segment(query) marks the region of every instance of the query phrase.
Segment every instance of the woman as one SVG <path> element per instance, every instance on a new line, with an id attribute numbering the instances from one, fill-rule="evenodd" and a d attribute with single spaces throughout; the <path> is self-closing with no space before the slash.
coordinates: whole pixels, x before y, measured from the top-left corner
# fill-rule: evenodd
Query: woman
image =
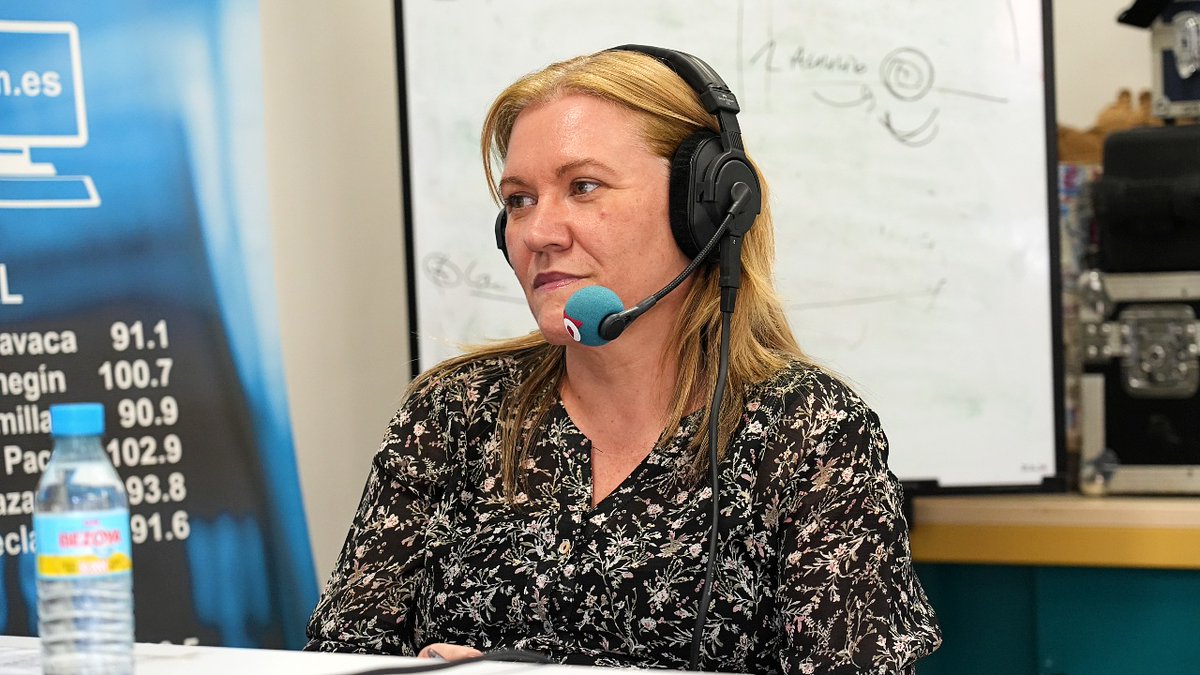
<path id="1" fill-rule="evenodd" d="M 629 305 L 663 287 L 689 263 L 670 232 L 668 198 L 672 154 L 694 130 L 718 126 L 689 86 L 656 58 L 629 51 L 606 51 L 553 65 L 514 83 L 492 104 L 483 131 L 484 163 L 490 186 L 508 214 L 502 242 L 540 331 L 483 348 L 439 365 L 414 381 L 382 444 L 341 557 L 309 624 L 310 648 L 459 658 L 497 649 L 525 649 L 567 662 L 686 668 L 707 556 L 711 491 L 706 480 L 708 400 L 715 384 L 720 317 L 717 267 L 709 263 L 611 343 L 598 348 L 577 345 L 563 327 L 564 303 L 579 287 L 606 285 Z M 934 617 L 912 569 L 899 485 L 886 466 L 886 441 L 876 416 L 848 388 L 801 355 L 772 288 L 773 231 L 766 205 L 743 241 L 740 300 L 733 316 L 729 376 L 719 413 L 722 524 L 699 667 L 705 670 L 763 673 L 908 672 L 941 641 Z"/>

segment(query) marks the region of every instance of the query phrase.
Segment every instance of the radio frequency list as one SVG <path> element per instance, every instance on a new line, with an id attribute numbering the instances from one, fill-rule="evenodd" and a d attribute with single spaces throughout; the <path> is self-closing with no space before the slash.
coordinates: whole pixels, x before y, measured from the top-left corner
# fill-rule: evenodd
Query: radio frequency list
<path id="1" fill-rule="evenodd" d="M 0 331 L 0 457 L 4 468 L 0 478 L 0 558 L 36 552 L 30 523 L 37 483 L 52 453 L 49 403 L 97 400 L 106 406 L 105 450 L 124 481 L 131 514 L 131 535 L 135 544 L 187 540 L 191 530 L 185 505 L 188 495 L 187 475 L 182 469 L 186 446 L 177 425 L 182 413 L 177 399 L 171 392 L 175 372 L 168 324 L 165 319 L 108 321 L 108 335 L 67 329 L 21 332 Z"/>
<path id="2" fill-rule="evenodd" d="M 129 323 L 117 321 L 110 328 L 111 347 L 116 358 L 103 362 L 97 371 L 105 390 L 122 396 L 116 402 L 117 428 L 111 430 L 106 446 L 112 462 L 124 478 L 131 514 L 131 536 L 135 544 L 186 540 L 190 533 L 188 514 L 182 505 L 188 494 L 185 474 L 176 467 L 184 457 L 184 446 L 179 434 L 172 432 L 181 415 L 177 399 L 169 394 L 174 360 L 169 354 L 170 341 L 167 321 L 159 320 L 152 324 L 136 321 Z"/>

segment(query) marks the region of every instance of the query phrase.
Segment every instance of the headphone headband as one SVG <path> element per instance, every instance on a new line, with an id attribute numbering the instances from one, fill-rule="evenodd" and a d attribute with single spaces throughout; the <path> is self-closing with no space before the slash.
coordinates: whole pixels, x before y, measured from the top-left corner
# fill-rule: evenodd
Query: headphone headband
<path id="1" fill-rule="evenodd" d="M 687 53 L 665 48 L 645 45 L 627 44 L 606 51 L 630 51 L 651 56 L 665 65 L 678 75 L 693 89 L 708 112 L 717 117 L 720 128 L 731 147 L 741 148 L 740 129 L 736 116 L 740 109 L 737 99 L 723 80 L 712 67 L 699 58 Z"/>

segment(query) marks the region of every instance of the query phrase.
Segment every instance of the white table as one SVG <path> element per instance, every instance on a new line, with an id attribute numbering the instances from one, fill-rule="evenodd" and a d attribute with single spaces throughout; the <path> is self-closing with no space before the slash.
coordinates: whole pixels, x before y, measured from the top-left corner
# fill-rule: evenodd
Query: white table
<path id="1" fill-rule="evenodd" d="M 134 649 L 136 675 L 285 675 L 350 675 L 357 672 L 378 668 L 430 663 L 430 661 L 404 657 L 352 654 L 336 654 L 275 650 L 189 646 L 137 643 Z M 0 636 L 0 673 L 7 675 L 41 675 L 39 639 L 30 637 Z M 558 665 L 541 665 L 495 662 L 469 664 L 442 672 L 476 675 L 492 674 L 515 675 L 522 673 L 534 675 L 581 675 L 588 673 L 613 672 L 609 669 Z"/>

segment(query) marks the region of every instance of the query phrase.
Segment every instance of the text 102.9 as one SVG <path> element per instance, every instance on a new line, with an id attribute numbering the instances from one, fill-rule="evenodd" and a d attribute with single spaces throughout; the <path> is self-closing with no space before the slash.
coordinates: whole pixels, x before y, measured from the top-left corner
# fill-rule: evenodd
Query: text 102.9
<path id="1" fill-rule="evenodd" d="M 151 466 L 163 464 L 176 464 L 182 459 L 183 449 L 180 437 L 175 434 L 168 434 L 163 438 L 160 451 L 159 441 L 152 436 L 113 438 L 108 441 L 106 447 L 115 468 L 125 467 Z"/>

